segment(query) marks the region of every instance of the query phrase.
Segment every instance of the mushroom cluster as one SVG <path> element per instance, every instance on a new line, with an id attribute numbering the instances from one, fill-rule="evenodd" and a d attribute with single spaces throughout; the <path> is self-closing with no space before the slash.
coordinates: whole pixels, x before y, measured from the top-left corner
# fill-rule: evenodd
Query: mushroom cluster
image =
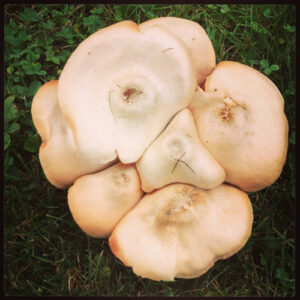
<path id="1" fill-rule="evenodd" d="M 286 159 L 288 143 L 288 124 L 284 111 L 284 99 L 275 84 L 260 72 L 238 62 L 222 61 L 217 64 L 213 46 L 204 29 L 197 23 L 186 19 L 171 17 L 163 17 L 149 20 L 139 25 L 131 21 L 123 21 L 99 30 L 84 40 L 75 50 L 66 63 L 58 80 L 47 82 L 37 91 L 32 103 L 32 116 L 35 127 L 42 140 L 39 152 L 39 158 L 45 175 L 51 184 L 59 188 L 68 188 L 68 205 L 74 220 L 85 233 L 96 238 L 109 238 L 110 249 L 126 266 L 130 266 L 136 275 L 158 281 L 179 278 L 195 278 L 205 273 L 219 259 L 225 259 L 240 250 L 246 243 L 251 233 L 253 218 L 252 206 L 247 193 L 260 190 L 274 183 L 280 175 Z"/>

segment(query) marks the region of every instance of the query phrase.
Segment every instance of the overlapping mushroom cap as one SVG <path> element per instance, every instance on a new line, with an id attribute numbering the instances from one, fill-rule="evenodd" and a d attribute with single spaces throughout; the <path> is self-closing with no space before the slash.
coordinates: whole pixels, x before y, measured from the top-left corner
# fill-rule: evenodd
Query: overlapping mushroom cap
<path id="1" fill-rule="evenodd" d="M 165 130 L 152 144 L 145 152 L 141 158 L 136 164 L 142 183 L 142 187 L 145 192 L 150 192 L 156 189 L 164 186 L 170 183 L 179 182 L 192 184 L 198 187 L 208 189 L 212 188 L 222 183 L 225 178 L 225 173 L 223 169 L 204 146 L 199 139 L 192 114 L 188 109 L 184 109 L 176 115 Z"/>
<path id="2" fill-rule="evenodd" d="M 32 116 L 34 124 L 42 139 L 39 155 L 42 167 L 47 178 L 52 184 L 60 188 L 70 186 L 68 193 L 68 204 L 74 220 L 85 233 L 98 238 L 109 237 L 109 244 L 114 254 L 138 275 L 155 280 L 172 280 L 176 278 L 192 278 L 202 275 L 219 259 L 225 259 L 240 250 L 250 236 L 253 219 L 251 203 L 245 191 L 259 190 L 273 183 L 281 173 L 286 158 L 288 125 L 284 112 L 284 101 L 278 89 L 266 76 L 251 68 L 236 62 L 221 62 L 216 65 L 215 54 L 212 44 L 203 28 L 195 22 L 178 18 L 167 17 L 150 20 L 139 25 L 131 21 L 123 21 L 98 31 L 83 41 L 69 58 L 58 81 L 51 81 L 43 85 L 34 97 L 32 105 Z M 224 181 L 238 187 L 227 185 Z"/>
<path id="3" fill-rule="evenodd" d="M 77 179 L 72 187 L 68 190 L 68 204 L 73 217 L 76 222 L 84 232 L 94 237 L 108 237 L 112 232 L 117 223 L 132 209 L 143 196 L 143 192 L 140 187 L 140 180 L 134 165 L 125 165 L 118 163 L 100 172 L 83 176 Z"/>
<path id="4" fill-rule="evenodd" d="M 191 55 L 192 60 L 196 70 L 198 84 L 201 85 L 207 76 L 212 72 L 216 65 L 216 61 L 215 52 L 212 43 L 204 29 L 197 23 L 193 21 L 186 19 L 174 17 L 161 17 L 159 18 L 154 18 L 140 24 L 139 27 L 141 31 L 143 31 L 150 27 L 158 25 L 164 27 L 171 33 L 180 38 L 185 44 L 189 50 Z"/>
<path id="5" fill-rule="evenodd" d="M 110 246 L 114 254 L 123 261 L 125 265 L 132 267 L 134 272 L 140 276 L 156 280 L 172 280 L 176 278 L 191 278 L 200 276 L 208 270 L 217 259 L 224 259 L 234 254 L 245 244 L 251 232 L 253 218 L 251 203 L 246 193 L 228 185 L 223 184 L 213 189 L 206 191 L 190 185 L 180 184 L 171 184 L 153 193 L 148 194 L 139 202 L 137 206 L 126 215 L 116 227 L 109 239 Z"/>
<path id="6" fill-rule="evenodd" d="M 226 181 L 239 187 L 245 191 L 256 191 L 272 184 L 279 176 L 285 163 L 288 145 L 288 123 L 284 111 L 284 101 L 278 89 L 271 80 L 261 73 L 252 68 L 237 62 L 224 61 L 219 63 L 212 73 L 205 80 L 205 93 L 199 89 L 196 97 L 190 106 L 196 122 L 199 137 L 209 151 L 226 171 Z"/>
<path id="7" fill-rule="evenodd" d="M 41 86 L 33 99 L 31 109 L 33 122 L 42 140 L 39 152 L 39 158 L 44 172 L 48 180 L 56 187 L 61 188 L 71 185 L 77 177 L 100 170 L 110 165 L 108 163 L 105 164 L 92 162 L 84 156 L 75 143 L 73 133 L 64 118 L 58 103 L 57 93 L 58 81 L 53 80 Z"/>
<path id="8" fill-rule="evenodd" d="M 188 105 L 194 96 L 197 84 L 195 71 L 188 50 L 180 39 L 171 35 L 162 27 L 154 26 L 141 32 L 137 24 L 130 21 L 123 21 L 96 32 L 83 41 L 72 54 L 60 75 L 58 92 L 60 105 L 63 113 L 74 134 L 75 140 L 81 151 L 90 159 L 96 162 L 107 163 L 119 157 L 123 163 L 131 163 L 137 161 L 145 150 L 160 133 L 176 112 Z"/>

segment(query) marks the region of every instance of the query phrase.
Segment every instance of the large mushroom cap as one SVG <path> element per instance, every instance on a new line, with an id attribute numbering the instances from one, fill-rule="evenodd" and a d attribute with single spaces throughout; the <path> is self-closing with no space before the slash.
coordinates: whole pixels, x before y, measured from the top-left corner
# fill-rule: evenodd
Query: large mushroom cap
<path id="1" fill-rule="evenodd" d="M 177 182 L 192 184 L 200 188 L 209 189 L 221 184 L 225 178 L 225 173 L 223 169 L 203 145 L 199 139 L 192 114 L 189 109 L 182 109 L 172 120 L 168 126 L 163 132 L 150 146 L 145 152 L 141 158 L 136 164 L 142 183 L 142 187 L 145 192 L 150 192 L 167 184 Z"/>
<path id="2" fill-rule="evenodd" d="M 137 24 L 131 21 L 124 21 L 105 28 L 93 34 L 83 41 L 72 54 L 66 64 L 61 74 L 58 92 L 60 105 L 68 123 L 73 131 L 76 143 L 89 159 L 102 163 L 106 163 L 113 160 L 118 156 L 123 163 L 131 163 L 137 161 L 144 151 L 163 129 L 177 111 L 187 106 L 194 97 L 197 84 L 195 70 L 192 64 L 189 51 L 181 40 L 168 33 L 166 29 L 154 26 L 141 33 Z"/>
<path id="3" fill-rule="evenodd" d="M 77 179 L 74 184 L 68 191 L 68 204 L 73 217 L 78 226 L 87 234 L 97 238 L 103 238 L 109 236 L 118 222 L 130 211 L 143 196 L 143 192 L 140 187 L 140 180 L 134 165 L 125 165 L 119 163 L 100 172 L 83 176 Z"/>
<path id="4" fill-rule="evenodd" d="M 196 69 L 197 75 L 198 84 L 201 85 L 204 80 L 206 76 L 210 74 L 216 65 L 216 61 L 215 52 L 211 41 L 203 27 L 197 23 L 193 21 L 186 19 L 174 17 L 161 17 L 148 20 L 138 25 L 141 31 L 145 30 L 150 27 L 156 25 L 162 26 L 181 39 L 185 44 L 191 53 L 192 59 Z"/>
<path id="5" fill-rule="evenodd" d="M 270 185 L 279 177 L 286 159 L 288 143 L 288 123 L 284 111 L 284 101 L 278 89 L 271 80 L 261 73 L 248 66 L 235 62 L 225 61 L 219 63 L 214 71 L 206 79 L 204 92 L 198 88 L 197 95 L 190 107 L 195 119 L 199 136 L 203 143 L 209 151 L 225 170 L 226 174 L 226 181 L 239 187 L 246 191 L 256 191 Z"/>
<path id="6" fill-rule="evenodd" d="M 199 189 L 193 186 L 184 184 L 172 184 L 143 197 L 136 207 L 127 214 L 116 227 L 109 239 L 109 243 L 112 251 L 125 265 L 131 266 L 135 274 L 154 280 L 172 280 L 176 278 L 193 278 L 204 274 L 214 263 L 218 259 L 224 259 L 234 254 L 243 247 L 250 235 L 253 221 L 252 206 L 247 194 L 231 186 L 222 184 L 215 188 L 207 191 Z"/>
<path id="7" fill-rule="evenodd" d="M 42 140 L 39 152 L 39 158 L 45 175 L 51 184 L 59 188 L 65 187 L 73 183 L 76 178 L 82 175 L 105 168 L 108 164 L 95 163 L 88 160 L 80 152 L 74 142 L 73 135 L 61 112 L 58 102 L 57 94 L 58 80 L 53 80 L 46 83 L 40 87 L 33 99 L 31 110 L 33 122 Z"/>

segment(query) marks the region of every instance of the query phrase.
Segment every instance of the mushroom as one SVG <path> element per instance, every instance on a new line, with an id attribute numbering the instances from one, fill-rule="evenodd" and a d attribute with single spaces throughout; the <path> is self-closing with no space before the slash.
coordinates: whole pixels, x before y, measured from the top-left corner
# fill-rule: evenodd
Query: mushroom
<path id="1" fill-rule="evenodd" d="M 286 159 L 288 143 L 288 124 L 284 111 L 284 101 L 280 92 L 271 80 L 258 71 L 237 62 L 225 61 L 217 64 L 213 46 L 204 29 L 193 21 L 171 17 L 164 17 L 150 20 L 139 25 L 131 21 L 123 21 L 95 32 L 81 43 L 71 55 L 62 71 L 60 78 L 44 84 L 34 96 L 31 112 L 34 124 L 42 140 L 38 156 L 47 179 L 58 188 L 72 185 L 68 191 L 68 205 L 73 219 L 86 234 L 96 238 L 109 238 L 110 249 L 126 266 L 130 266 L 137 275 L 157 281 L 178 278 L 195 278 L 207 272 L 217 260 L 229 258 L 243 247 L 251 234 L 253 219 L 251 202 L 246 192 L 256 191 L 270 185 L 279 177 Z"/>
<path id="2" fill-rule="evenodd" d="M 72 132 L 65 120 L 61 112 L 57 97 L 57 92 L 58 80 L 51 80 L 40 87 L 33 99 L 31 108 L 31 112 L 34 125 L 42 139 L 42 143 L 39 150 L 39 159 L 46 177 L 50 183 L 59 188 L 63 188 L 73 183 L 76 178 L 82 175 L 100 170 L 108 166 L 108 163 L 104 164 L 89 161 L 78 149 L 74 141 Z"/>
<path id="3" fill-rule="evenodd" d="M 250 67 L 237 62 L 225 61 L 218 63 L 215 69 L 205 80 L 204 91 L 199 88 L 195 98 L 189 107 L 194 115 L 199 136 L 204 145 L 225 170 L 227 182 L 239 187 L 245 191 L 252 192 L 265 188 L 275 182 L 281 173 L 286 159 L 288 143 L 288 123 L 284 111 L 284 101 L 278 89 L 273 82 L 260 72 Z"/>
<path id="4" fill-rule="evenodd" d="M 150 144 L 161 132 L 176 112 L 188 105 L 195 96 L 197 83 L 195 70 L 188 50 L 182 41 L 169 33 L 166 29 L 155 26 L 140 32 L 138 25 L 131 21 L 123 21 L 100 30 L 91 35 L 78 46 L 69 58 L 62 71 L 58 86 L 58 97 L 63 114 L 72 130 L 77 146 L 90 160 L 104 164 L 114 160 L 118 156 L 121 162 L 126 163 L 136 162 Z"/>
<path id="5" fill-rule="evenodd" d="M 137 275 L 157 281 L 161 280 L 165 281 L 177 278 L 193 278 L 204 274 L 219 259 L 225 259 L 233 255 L 244 246 L 251 233 L 253 218 L 252 208 L 250 200 L 246 193 L 230 185 L 222 184 L 215 188 L 207 191 L 185 184 L 171 184 L 152 193 L 145 195 L 133 210 L 126 215 L 115 228 L 109 239 L 109 244 L 112 251 L 126 266 L 130 266 Z"/>
<path id="6" fill-rule="evenodd" d="M 163 132 L 150 146 L 145 152 L 141 158 L 136 164 L 142 183 L 142 187 L 145 192 L 150 192 L 167 184 L 177 182 L 193 184 L 198 187 L 206 189 L 210 189 L 222 183 L 225 178 L 225 173 L 223 169 L 203 145 L 199 139 L 192 114 L 189 109 L 182 109 L 172 120 L 168 126 Z"/>
<path id="7" fill-rule="evenodd" d="M 193 63 L 196 69 L 197 75 L 198 84 L 201 85 L 206 77 L 212 72 L 216 65 L 216 61 L 215 52 L 211 41 L 203 27 L 197 23 L 193 21 L 186 19 L 174 17 L 161 17 L 159 18 L 154 18 L 140 24 L 139 23 L 139 27 L 142 32 L 150 27 L 158 25 L 164 27 L 171 33 L 180 38 L 185 44 L 190 51 Z"/>
<path id="8" fill-rule="evenodd" d="M 100 172 L 83 176 L 75 180 L 75 184 L 68 189 L 68 205 L 74 220 L 85 233 L 96 238 L 105 238 L 109 236 L 118 222 L 130 211 L 143 196 L 143 192 L 140 187 L 140 180 L 134 165 L 126 165 L 118 163 Z"/>

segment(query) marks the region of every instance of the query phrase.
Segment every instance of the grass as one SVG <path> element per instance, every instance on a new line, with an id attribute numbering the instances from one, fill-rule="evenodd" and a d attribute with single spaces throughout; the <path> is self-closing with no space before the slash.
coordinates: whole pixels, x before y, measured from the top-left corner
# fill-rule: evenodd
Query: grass
<path id="1" fill-rule="evenodd" d="M 4 62 L 5 66 L 4 105 L 4 294 L 29 296 L 46 295 L 166 296 L 293 296 L 295 292 L 295 60 L 295 6 L 291 5 L 73 5 L 9 5 L 4 6 Z M 84 38 L 98 29 L 125 19 L 130 19 L 138 23 L 154 17 L 167 15 L 181 17 L 196 21 L 205 28 L 213 43 L 218 61 L 225 60 L 235 60 L 254 67 L 264 73 L 277 85 L 285 100 L 285 110 L 289 123 L 289 149 L 286 164 L 280 177 L 273 185 L 261 191 L 249 194 L 253 205 L 254 215 L 253 233 L 243 249 L 227 260 L 219 261 L 204 276 L 188 280 L 178 279 L 174 282 L 156 282 L 138 277 L 112 255 L 106 239 L 94 239 L 87 236 L 77 227 L 70 214 L 67 203 L 67 190 L 59 190 L 50 185 L 44 176 L 38 158 L 39 138 L 32 123 L 30 112 L 32 97 L 42 84 L 51 79 L 57 79 L 69 55 Z"/>

